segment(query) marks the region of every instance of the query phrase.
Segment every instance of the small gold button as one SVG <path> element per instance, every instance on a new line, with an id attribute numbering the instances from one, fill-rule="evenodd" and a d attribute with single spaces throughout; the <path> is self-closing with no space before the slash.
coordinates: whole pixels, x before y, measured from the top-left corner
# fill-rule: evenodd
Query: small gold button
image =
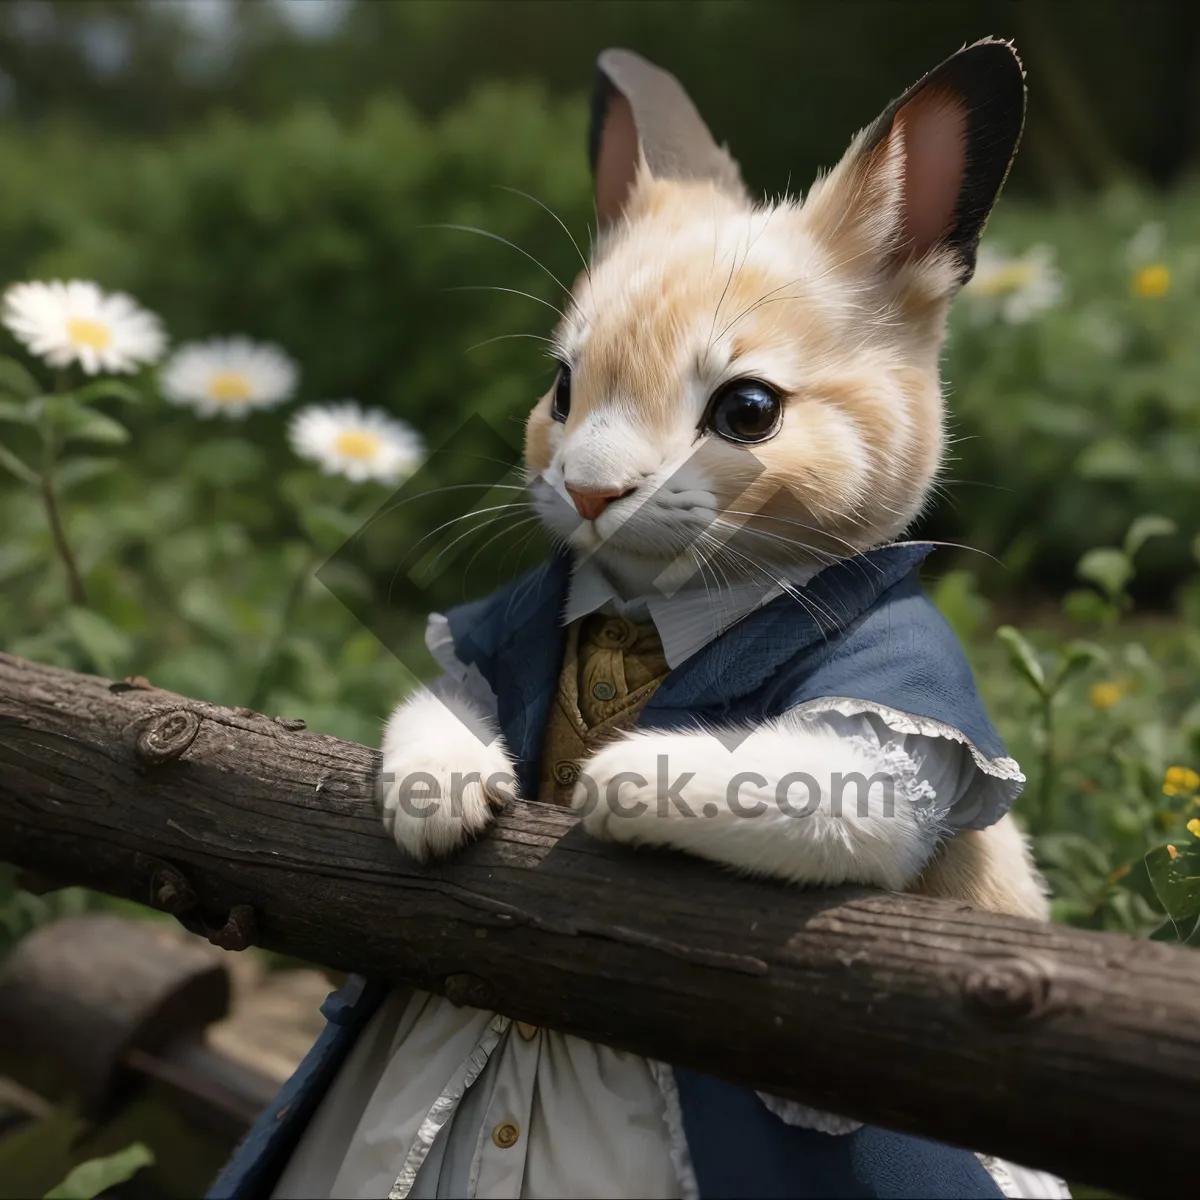
<path id="1" fill-rule="evenodd" d="M 510 1122 L 504 1122 L 497 1125 L 492 1132 L 492 1138 L 494 1143 L 498 1148 L 505 1149 L 509 1148 L 515 1144 L 519 1137 L 519 1129 L 516 1123 Z"/>
<path id="2" fill-rule="evenodd" d="M 628 648 L 636 640 L 637 632 L 636 627 L 630 622 L 621 618 L 612 618 L 604 623 L 599 632 L 601 643 L 613 648 Z"/>
<path id="3" fill-rule="evenodd" d="M 560 760 L 554 764 L 553 772 L 556 782 L 562 785 L 573 785 L 577 780 L 580 773 L 579 765 L 575 762 L 570 760 Z"/>
<path id="4" fill-rule="evenodd" d="M 595 699 L 602 701 L 610 701 L 615 698 L 617 691 L 616 687 L 611 681 L 605 680 L 599 680 L 593 686 L 591 690 Z"/>
<path id="5" fill-rule="evenodd" d="M 523 1040 L 530 1043 L 536 1036 L 539 1028 L 535 1025 L 519 1021 L 515 1023 L 517 1031 Z"/>

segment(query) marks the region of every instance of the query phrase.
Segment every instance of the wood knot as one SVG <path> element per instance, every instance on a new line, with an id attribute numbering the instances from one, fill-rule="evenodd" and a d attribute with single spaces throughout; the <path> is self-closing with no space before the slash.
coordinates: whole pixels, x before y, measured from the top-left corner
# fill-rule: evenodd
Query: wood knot
<path id="1" fill-rule="evenodd" d="M 151 879 L 151 904 L 158 910 L 177 916 L 194 908 L 197 902 L 195 894 L 185 876 L 177 869 L 169 864 L 163 863 L 155 867 Z"/>
<path id="2" fill-rule="evenodd" d="M 155 908 L 173 915 L 184 928 L 207 939 L 212 944 L 226 950 L 239 951 L 257 943 L 258 935 L 256 917 L 250 904 L 234 904 L 223 919 L 211 920 L 199 906 L 197 895 L 182 871 L 167 862 L 157 862 L 152 872 L 150 886 L 150 902 Z"/>
<path id="3" fill-rule="evenodd" d="M 200 717 L 191 710 L 179 708 L 160 714 L 144 727 L 137 739 L 136 752 L 141 759 L 149 763 L 160 764 L 176 759 L 188 749 L 197 735 L 201 722 Z"/>
<path id="4" fill-rule="evenodd" d="M 978 1015 L 992 1020 L 1015 1021 L 1035 1020 L 1045 1015 L 1050 1007 L 1052 983 L 1051 973 L 1047 966 L 1031 958 L 1013 957 L 986 963 L 969 971 L 962 982 L 962 994 L 966 1006 Z"/>
<path id="5" fill-rule="evenodd" d="M 459 973 L 446 976 L 443 981 L 443 993 L 454 1005 L 474 1007 L 487 1010 L 495 1008 L 495 989 L 492 983 L 476 975 L 468 973 Z"/>
<path id="6" fill-rule="evenodd" d="M 251 905 L 238 903 L 231 908 L 224 924 L 220 928 L 206 931 L 208 939 L 212 944 L 229 951 L 241 951 L 257 943 L 258 934 L 255 914 Z"/>

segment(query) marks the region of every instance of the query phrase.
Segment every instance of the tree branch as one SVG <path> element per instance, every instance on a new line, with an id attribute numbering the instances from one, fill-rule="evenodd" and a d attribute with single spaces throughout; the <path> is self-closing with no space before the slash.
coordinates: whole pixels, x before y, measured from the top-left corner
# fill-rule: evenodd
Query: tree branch
<path id="1" fill-rule="evenodd" d="M 532 803 L 512 803 L 487 836 L 447 863 L 421 867 L 403 859 L 382 830 L 373 800 L 374 750 L 305 731 L 299 723 L 177 697 L 136 680 L 114 684 L 0 655 L 0 855 L 43 875 L 165 907 L 226 946 L 258 944 L 332 966 L 402 979 L 463 1002 L 718 1075 L 818 1107 L 996 1154 L 1130 1194 L 1190 1195 L 1196 1172 L 1185 1130 L 1200 1124 L 1200 956 L 1184 949 L 993 915 L 934 900 L 856 890 L 807 891 L 740 879 L 683 856 L 623 850 L 591 842 L 568 811 Z"/>

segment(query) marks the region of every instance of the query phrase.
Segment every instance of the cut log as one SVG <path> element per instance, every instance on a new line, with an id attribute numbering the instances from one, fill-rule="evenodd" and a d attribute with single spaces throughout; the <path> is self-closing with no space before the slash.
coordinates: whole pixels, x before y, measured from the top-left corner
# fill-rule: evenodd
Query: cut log
<path id="1" fill-rule="evenodd" d="M 0 965 L 0 1070 L 48 1098 L 79 1101 L 88 1117 L 99 1118 L 114 1110 L 136 1078 L 129 1056 L 150 1054 L 176 1040 L 199 1034 L 209 1023 L 225 1016 L 230 1002 L 227 973 L 208 946 L 185 943 L 171 928 L 101 913 L 60 919 L 26 936 Z"/>
<path id="2" fill-rule="evenodd" d="M 942 901 L 861 890 L 809 891 L 742 879 L 683 856 L 611 848 L 589 840 L 569 811 L 533 803 L 511 803 L 487 835 L 448 862 L 422 866 L 403 859 L 382 830 L 372 795 L 378 754 L 248 710 L 227 709 L 148 688 L 142 680 L 114 684 L 0 655 L 0 856 L 45 876 L 168 908 L 227 947 L 256 943 L 332 967 L 406 980 L 455 1000 L 703 1071 L 831 1111 L 998 1155 L 1129 1194 L 1191 1195 L 1196 1177 L 1188 1130 L 1200 1127 L 1200 956 L 1185 949 L 982 913 Z"/>

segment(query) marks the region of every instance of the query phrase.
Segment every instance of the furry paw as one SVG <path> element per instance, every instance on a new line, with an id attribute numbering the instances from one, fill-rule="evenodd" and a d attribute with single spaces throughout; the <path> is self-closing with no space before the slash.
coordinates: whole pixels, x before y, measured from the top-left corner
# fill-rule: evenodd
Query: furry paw
<path id="1" fill-rule="evenodd" d="M 672 738 L 635 735 L 621 738 L 599 751 L 584 764 L 573 792 L 572 807 L 581 812 L 583 825 L 589 834 L 602 840 L 628 842 L 646 840 L 645 823 L 654 819 L 659 810 L 659 790 L 660 756 L 669 760 Z M 685 815 L 691 812 L 685 799 L 665 781 L 663 805 L 671 799 L 683 805 Z"/>
<path id="2" fill-rule="evenodd" d="M 900 890 L 916 876 L 934 849 L 937 827 L 922 820 L 916 808 L 925 793 L 914 762 L 896 748 L 883 748 L 783 717 L 760 727 L 730 749 L 713 732 L 631 733 L 605 747 L 583 765 L 572 803 L 592 837 L 629 844 L 668 846 L 753 873 L 811 885 L 858 883 Z M 867 786 L 864 796 L 854 784 L 843 804 L 842 791 L 854 779 Z M 871 791 L 870 779 L 886 781 Z"/>
<path id="3" fill-rule="evenodd" d="M 385 826 L 401 849 L 420 862 L 447 855 L 487 828 L 495 813 L 515 792 L 516 783 L 511 760 L 489 722 L 463 697 L 424 690 L 401 705 L 391 715 L 383 737 L 383 763 L 379 784 Z"/>

